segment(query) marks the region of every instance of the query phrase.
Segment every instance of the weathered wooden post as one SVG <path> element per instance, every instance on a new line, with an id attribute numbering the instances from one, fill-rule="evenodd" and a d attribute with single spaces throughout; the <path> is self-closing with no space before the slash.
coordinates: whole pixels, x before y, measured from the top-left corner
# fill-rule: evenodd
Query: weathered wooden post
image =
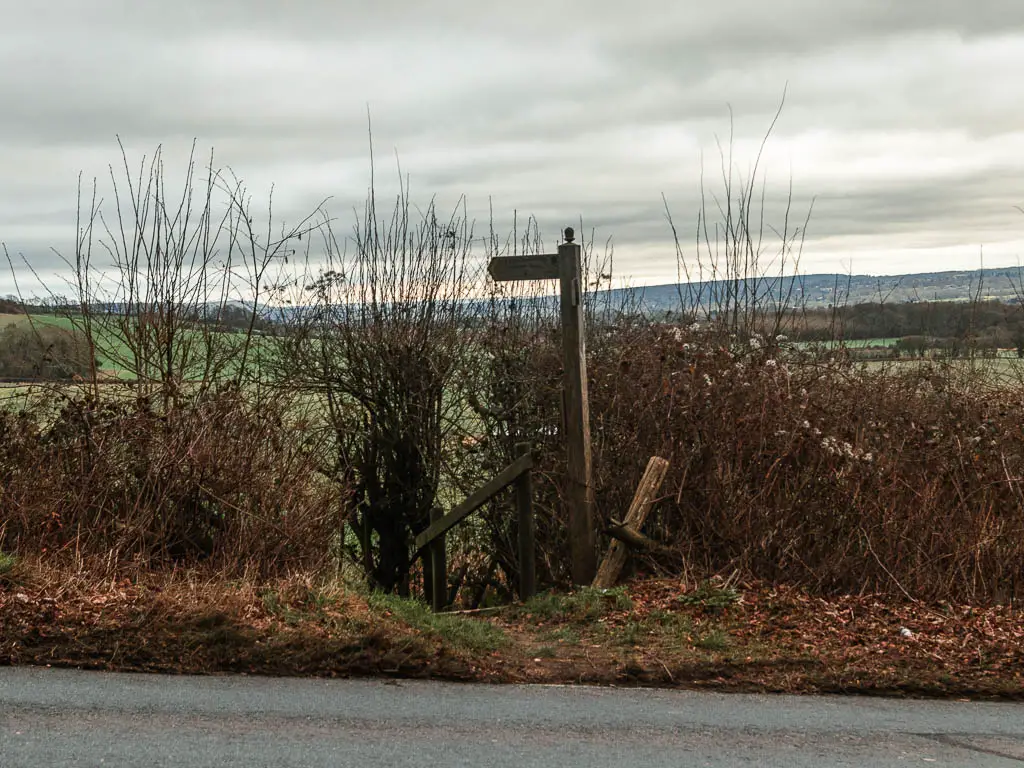
<path id="1" fill-rule="evenodd" d="M 627 530 L 639 533 L 651 509 L 668 469 L 668 461 L 660 457 L 654 456 L 649 461 L 625 518 L 623 527 Z M 627 559 L 627 546 L 621 539 L 613 539 L 592 583 L 592 587 L 605 589 L 614 587 Z"/>
<path id="2" fill-rule="evenodd" d="M 446 536 L 442 533 L 430 542 L 431 578 L 431 605 L 433 611 L 439 612 L 446 608 L 448 593 L 446 559 Z M 445 516 L 442 508 L 436 507 L 431 510 L 430 517 L 432 524 Z"/>
<path id="3" fill-rule="evenodd" d="M 432 604 L 433 598 L 433 566 L 432 549 L 428 546 L 420 553 L 423 575 L 423 584 L 422 593 L 424 600 Z"/>
<path id="4" fill-rule="evenodd" d="M 581 246 L 575 243 L 573 229 L 565 229 L 565 242 L 558 247 L 559 257 L 560 298 L 563 341 L 566 445 L 570 500 L 569 518 L 573 581 L 577 584 L 590 584 L 595 575 L 597 567 L 595 512 L 592 479 L 592 465 L 585 341 L 584 310 L 582 300 L 581 271 Z"/>
<path id="5" fill-rule="evenodd" d="M 569 483 L 568 510 L 573 582 L 580 585 L 590 584 L 595 575 L 597 566 L 595 513 L 594 506 L 585 345 L 585 332 L 581 277 L 581 247 L 574 242 L 573 228 L 565 228 L 565 242 L 558 247 L 558 253 L 523 256 L 492 258 L 487 270 L 495 281 L 559 280 L 564 373 L 563 382 L 563 419 L 567 452 L 567 472 Z"/>
<path id="6" fill-rule="evenodd" d="M 515 493 L 518 522 L 518 548 L 520 575 L 520 599 L 524 602 L 536 594 L 536 571 L 535 522 L 532 500 L 533 495 L 531 471 L 527 470 L 520 475 L 515 484 Z M 530 455 L 532 448 L 531 443 L 521 443 L 516 446 L 517 457 Z"/>

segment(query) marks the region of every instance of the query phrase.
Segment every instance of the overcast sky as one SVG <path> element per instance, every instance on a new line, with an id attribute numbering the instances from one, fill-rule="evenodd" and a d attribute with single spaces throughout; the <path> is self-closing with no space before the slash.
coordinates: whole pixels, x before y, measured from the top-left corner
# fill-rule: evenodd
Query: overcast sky
<path id="1" fill-rule="evenodd" d="M 701 165 L 713 192 L 719 164 L 716 140 L 728 140 L 731 106 L 735 119 L 734 157 L 738 172 L 746 175 L 785 88 L 787 99 L 763 163 L 769 200 L 782 201 L 791 179 L 797 219 L 815 199 L 801 270 L 883 274 L 974 267 L 1012 265 L 1024 254 L 1024 134 L 1024 2 L 1009 0 L 721 0 L 710 2 L 559 0 L 494 3 L 474 1 L 154 0 L 0 0 L 0 240 L 46 276 L 60 269 L 50 249 L 72 252 L 77 174 L 102 177 L 120 157 L 115 135 L 120 135 L 134 164 L 161 143 L 172 165 L 196 140 L 261 194 L 274 184 L 278 216 L 294 220 L 330 195 L 332 211 L 347 223 L 368 182 L 367 110 L 371 113 L 379 173 L 392 188 L 395 153 L 410 176 L 414 197 L 452 206 L 464 193 L 482 231 L 491 201 L 500 226 L 507 228 L 513 211 L 537 216 L 546 239 L 554 245 L 560 227 L 580 221 L 615 243 L 616 271 L 641 283 L 669 282 L 677 271 L 662 199 L 667 198 L 692 254 L 690 231 L 699 206 Z M 5 268 L 0 293 L 12 288 Z"/>

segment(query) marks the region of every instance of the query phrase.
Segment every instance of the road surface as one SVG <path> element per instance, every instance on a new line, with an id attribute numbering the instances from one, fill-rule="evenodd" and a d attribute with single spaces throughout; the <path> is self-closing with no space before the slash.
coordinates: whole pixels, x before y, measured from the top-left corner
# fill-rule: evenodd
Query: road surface
<path id="1" fill-rule="evenodd" d="M 359 768 L 419 766 L 584 766 L 591 768 L 638 766 L 905 766 L 909 765 L 1016 766 L 1024 765 L 1024 705 L 828 697 L 765 696 L 583 687 L 462 685 L 420 682 L 340 681 L 238 677 L 174 677 L 81 672 L 35 668 L 0 668 L 0 766 L 23 768 L 59 766 L 355 766 Z"/>

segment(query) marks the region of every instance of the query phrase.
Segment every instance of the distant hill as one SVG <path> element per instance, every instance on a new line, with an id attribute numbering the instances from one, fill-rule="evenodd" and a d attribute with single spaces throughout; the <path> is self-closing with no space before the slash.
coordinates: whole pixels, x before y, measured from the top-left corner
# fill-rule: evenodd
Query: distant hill
<path id="1" fill-rule="evenodd" d="M 602 291 L 599 302 L 613 311 L 626 307 L 657 313 L 679 310 L 681 301 L 689 310 L 695 307 L 713 308 L 719 305 L 732 293 L 739 295 L 741 304 L 749 298 L 768 299 L 792 306 L 813 309 L 868 303 L 899 303 L 945 301 L 993 300 L 1017 304 L 1021 299 L 1024 270 L 1011 267 L 987 270 L 931 272 L 887 276 L 849 275 L 830 273 L 733 281 L 721 280 L 657 285 Z M 279 322 L 304 308 L 300 307 L 271 307 L 265 316 L 272 322 Z M 548 295 L 527 301 L 534 303 L 558 302 L 554 296 Z M 484 309 L 487 300 L 469 300 Z"/>
<path id="2" fill-rule="evenodd" d="M 966 301 L 976 298 L 1017 303 L 1021 298 L 1021 285 L 1024 272 L 1016 267 L 983 270 L 932 272 L 890 276 L 819 274 L 780 278 L 776 277 L 735 282 L 724 280 L 658 285 L 610 291 L 609 301 L 613 306 L 630 298 L 638 299 L 647 311 L 662 311 L 678 309 L 681 301 L 688 307 L 716 305 L 731 293 L 741 296 L 741 303 L 746 297 L 771 298 L 791 305 L 812 308 L 826 308 L 831 305 L 856 304 L 871 302 L 898 303 L 932 301 Z"/>
<path id="3" fill-rule="evenodd" d="M 1024 268 L 1004 267 L 996 269 L 932 272 L 882 276 L 829 273 L 732 281 L 726 280 L 663 284 L 602 292 L 601 302 L 613 310 L 623 307 L 642 307 L 645 311 L 654 313 L 679 310 L 681 301 L 689 310 L 695 307 L 714 308 L 731 294 L 739 295 L 741 304 L 749 298 L 770 299 L 792 306 L 812 309 L 874 302 L 897 303 L 947 301 L 992 300 L 1019 304 L 1023 298 Z M 241 301 L 230 301 L 225 308 L 218 304 L 208 304 L 208 309 L 239 325 L 248 325 L 249 304 Z M 279 323 L 304 307 L 264 307 L 262 320 Z M 21 311 L 21 303 L 12 297 L 4 305 L 0 299 L 0 313 Z M 40 313 L 52 312 L 54 308 L 29 305 L 29 311 Z M 533 301 L 547 303 L 556 299 L 549 295 Z M 107 305 L 103 310 L 117 312 L 117 305 Z M 485 301 L 471 300 L 483 308 Z"/>

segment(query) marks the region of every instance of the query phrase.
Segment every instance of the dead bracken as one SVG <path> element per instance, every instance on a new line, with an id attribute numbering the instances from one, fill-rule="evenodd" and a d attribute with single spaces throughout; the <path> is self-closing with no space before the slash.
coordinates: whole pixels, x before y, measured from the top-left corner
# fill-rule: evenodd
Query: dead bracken
<path id="1" fill-rule="evenodd" d="M 160 673 L 418 677 L 465 681 L 633 684 L 743 691 L 826 692 L 988 698 L 1024 698 L 1024 623 L 1019 609 L 897 603 L 874 596 L 823 598 L 798 590 L 752 584 L 721 591 L 711 583 L 684 585 L 676 579 L 645 580 L 608 592 L 544 593 L 526 604 L 478 614 L 433 615 L 420 603 L 296 577 L 257 584 L 211 580 L 200 574 L 144 574 L 133 580 L 94 580 L 82 574 L 58 573 L 21 562 L 13 580 L 0 583 L 0 665 L 27 664 Z"/>

